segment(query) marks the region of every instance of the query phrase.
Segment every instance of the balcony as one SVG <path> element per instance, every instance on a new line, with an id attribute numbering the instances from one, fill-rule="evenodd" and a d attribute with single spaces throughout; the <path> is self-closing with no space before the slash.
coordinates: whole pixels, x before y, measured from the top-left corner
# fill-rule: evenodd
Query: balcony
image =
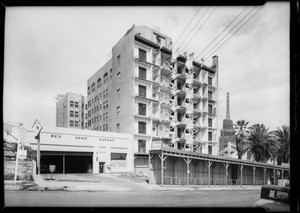
<path id="1" fill-rule="evenodd" d="M 208 97 L 208 101 L 211 103 L 216 103 L 217 101 L 213 98 L 214 97 L 209 95 Z"/>
<path id="2" fill-rule="evenodd" d="M 213 110 L 209 110 L 208 113 L 210 116 L 217 116 L 217 113 L 215 107 Z"/>
<path id="3" fill-rule="evenodd" d="M 202 65 L 201 68 L 202 69 L 209 72 L 209 73 L 214 74 L 216 73 L 216 70 L 212 68 L 205 65 Z"/>
<path id="4" fill-rule="evenodd" d="M 147 97 L 136 94 L 135 96 L 134 94 L 134 98 L 140 100 L 144 100 L 149 102 L 153 101 L 158 102 L 160 101 L 154 99 L 148 98 Z"/>
<path id="5" fill-rule="evenodd" d="M 185 64 L 187 59 L 185 56 L 181 55 L 180 54 L 177 58 L 177 62 L 178 61 L 182 63 Z"/>
<path id="6" fill-rule="evenodd" d="M 134 38 L 135 40 L 141 43 L 151 47 L 155 49 L 160 49 L 160 46 L 157 44 L 153 42 L 152 41 L 145 38 L 137 34 L 134 36 Z"/>

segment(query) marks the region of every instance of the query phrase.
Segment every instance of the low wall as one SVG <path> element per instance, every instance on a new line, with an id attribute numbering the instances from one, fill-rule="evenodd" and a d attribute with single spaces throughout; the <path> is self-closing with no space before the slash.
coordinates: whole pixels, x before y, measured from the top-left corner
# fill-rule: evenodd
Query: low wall
<path id="1" fill-rule="evenodd" d="M 18 164 L 17 179 L 18 180 L 33 180 L 33 161 L 23 161 L 19 160 Z M 5 160 L 4 163 L 4 180 L 14 180 L 14 178 L 16 162 L 15 160 L 13 161 Z"/>
<path id="2" fill-rule="evenodd" d="M 143 166 L 135 166 L 135 168 L 134 168 L 136 173 L 146 175 L 148 178 L 149 176 L 149 166 L 147 165 Z"/>

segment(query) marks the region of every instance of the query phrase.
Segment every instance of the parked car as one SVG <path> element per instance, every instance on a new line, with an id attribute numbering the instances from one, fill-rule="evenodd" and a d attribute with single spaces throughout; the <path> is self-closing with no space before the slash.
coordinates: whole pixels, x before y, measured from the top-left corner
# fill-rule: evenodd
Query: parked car
<path id="1" fill-rule="evenodd" d="M 266 211 L 280 211 L 278 212 L 290 211 L 290 187 L 285 187 L 274 185 L 264 185 L 266 186 L 262 186 L 261 190 L 260 199 L 252 206 L 255 208 L 261 208 Z"/>

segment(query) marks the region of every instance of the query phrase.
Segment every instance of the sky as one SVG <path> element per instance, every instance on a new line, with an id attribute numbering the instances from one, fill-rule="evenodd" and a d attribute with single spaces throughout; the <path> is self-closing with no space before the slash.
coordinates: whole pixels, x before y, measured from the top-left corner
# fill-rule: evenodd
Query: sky
<path id="1" fill-rule="evenodd" d="M 289 114 L 290 106 L 289 21 L 290 15 L 289 2 L 267 2 L 267 4 L 236 33 L 234 33 L 245 21 L 261 7 L 223 6 L 213 7 L 186 6 L 150 7 L 109 7 L 105 6 L 79 7 L 6 7 L 5 22 L 4 72 L 3 103 L 3 120 L 7 123 L 17 123 L 22 122 L 26 125 L 32 125 L 37 118 L 43 126 L 55 127 L 56 98 L 57 94 L 64 94 L 68 92 L 79 93 L 86 96 L 86 87 L 87 81 L 99 68 L 105 64 L 112 48 L 133 24 L 159 28 L 162 33 L 172 38 L 176 48 L 181 47 L 180 51 L 194 52 L 196 57 L 204 50 L 211 41 L 224 31 L 219 37 L 197 60 L 199 60 L 227 33 L 223 41 L 232 36 L 228 41 L 211 55 L 207 60 L 204 56 L 206 66 L 211 66 L 211 57 L 215 55 L 219 56 L 219 92 L 218 127 L 222 129 L 222 121 L 226 115 L 226 93 L 230 92 L 230 111 L 233 122 L 243 119 L 249 121 L 249 125 L 258 124 L 263 124 L 272 130 L 283 125 L 289 125 L 290 119 Z M 254 8 L 254 9 L 234 30 L 230 31 L 232 27 Z M 245 9 L 240 17 L 225 31 L 226 26 Z"/>

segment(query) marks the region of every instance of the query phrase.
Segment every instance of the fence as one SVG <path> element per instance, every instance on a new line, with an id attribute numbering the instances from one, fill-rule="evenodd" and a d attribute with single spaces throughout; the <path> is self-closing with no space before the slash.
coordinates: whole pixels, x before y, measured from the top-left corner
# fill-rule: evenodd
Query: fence
<path id="1" fill-rule="evenodd" d="M 200 186 L 208 185 L 217 186 L 226 186 L 241 185 L 241 181 L 240 179 L 233 179 L 215 178 L 211 178 L 210 180 L 207 178 L 189 178 L 189 179 L 185 177 L 164 177 L 164 184 L 173 186 L 171 185 L 185 186 L 189 185 Z M 255 180 L 254 183 L 250 184 L 242 184 L 243 185 L 254 185 L 256 186 L 263 185 L 267 184 L 267 180 Z M 277 185 L 279 183 L 276 181 L 273 183 Z"/>

